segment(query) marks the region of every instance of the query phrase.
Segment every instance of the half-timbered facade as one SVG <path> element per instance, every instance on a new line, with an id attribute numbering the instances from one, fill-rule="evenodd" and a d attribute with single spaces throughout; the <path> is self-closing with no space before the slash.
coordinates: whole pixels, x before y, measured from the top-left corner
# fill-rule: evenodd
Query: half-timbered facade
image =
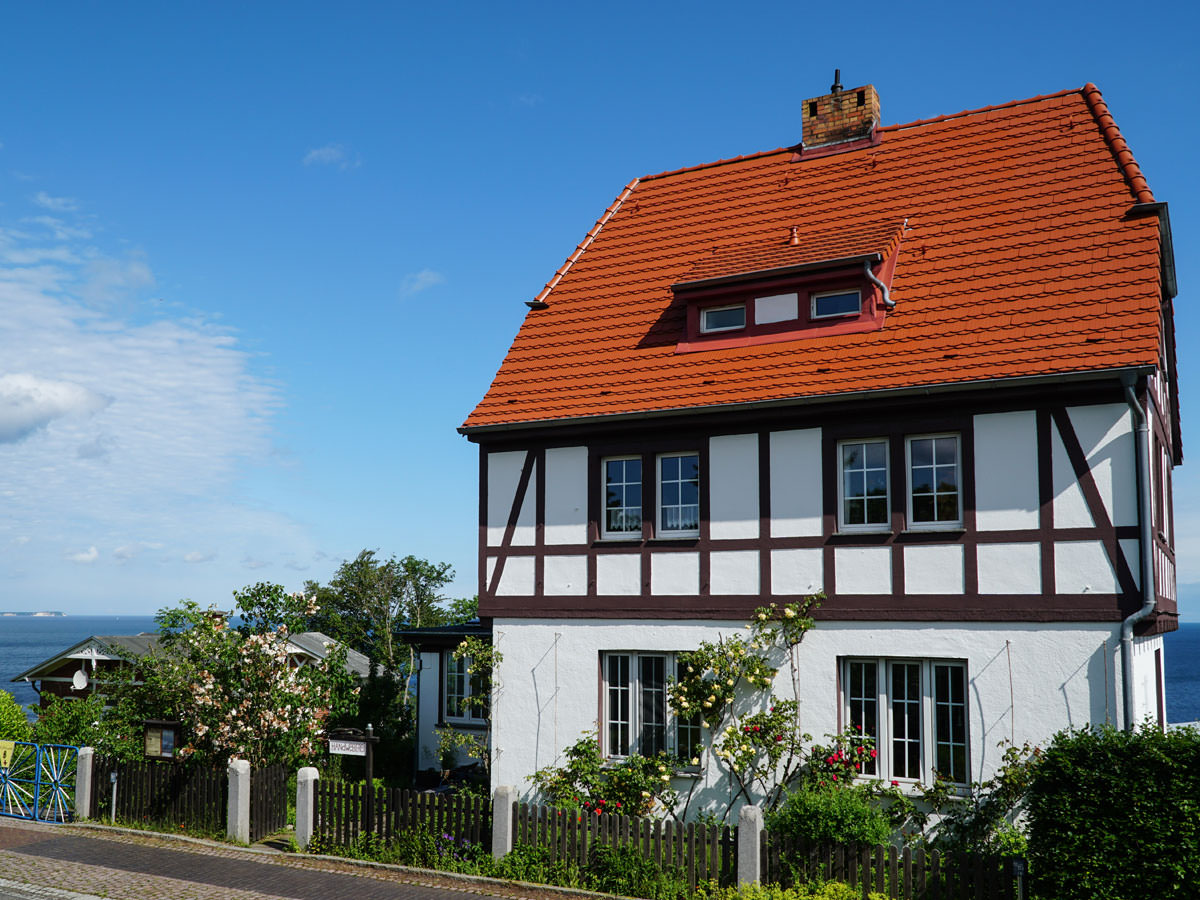
<path id="1" fill-rule="evenodd" d="M 817 735 L 861 723 L 878 739 L 880 777 L 927 782 L 935 771 L 962 783 L 988 776 L 1000 761 L 999 740 L 1041 741 L 1067 725 L 1164 719 L 1161 634 L 1177 627 L 1170 472 L 1181 459 L 1171 308 L 1175 287 L 1166 207 L 1155 200 L 1095 86 L 908 125 L 879 127 L 879 100 L 871 86 L 845 91 L 805 101 L 802 145 L 632 181 L 537 297 L 488 393 L 461 429 L 480 446 L 479 597 L 501 654 L 494 705 L 494 782 L 518 785 L 587 729 L 596 728 L 609 756 L 669 749 L 684 757 L 710 740 L 691 723 L 671 721 L 663 693 L 678 652 L 740 627 L 756 607 L 823 591 L 826 596 L 800 654 L 803 728 Z M 725 786 L 700 786 L 718 804 Z"/>

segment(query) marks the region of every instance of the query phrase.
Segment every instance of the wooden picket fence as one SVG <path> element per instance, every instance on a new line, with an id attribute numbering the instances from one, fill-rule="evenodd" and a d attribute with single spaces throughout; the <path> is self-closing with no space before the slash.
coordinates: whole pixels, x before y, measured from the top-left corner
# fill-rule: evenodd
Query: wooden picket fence
<path id="1" fill-rule="evenodd" d="M 215 769 L 171 762 L 150 761 L 120 762 L 110 758 L 96 757 L 93 762 L 92 808 L 87 814 L 92 819 L 107 820 L 112 816 L 112 773 L 116 772 L 116 819 L 121 822 L 181 828 L 204 833 L 221 834 L 225 833 L 228 796 L 228 782 L 225 767 Z"/>
<path id="2" fill-rule="evenodd" d="M 784 886 L 814 880 L 834 880 L 844 882 L 856 889 L 869 890 L 904 900 L 1021 900 L 1024 896 L 1025 863 L 1022 859 L 993 857 L 976 854 L 941 854 L 937 851 L 882 846 L 814 844 L 785 835 L 763 831 L 760 848 L 765 881 Z"/>
<path id="3" fill-rule="evenodd" d="M 598 846 L 633 847 L 659 867 L 676 867 L 684 872 L 691 888 L 699 882 L 711 880 L 724 885 L 735 883 L 737 875 L 736 828 L 613 815 L 561 810 L 518 802 L 514 807 L 514 844 L 548 847 L 553 860 L 570 860 L 581 866 L 587 866 L 591 849 Z"/>
<path id="4" fill-rule="evenodd" d="M 252 843 L 283 830 L 287 824 L 288 800 L 288 770 L 282 763 L 253 769 L 251 773 L 250 788 L 250 839 Z"/>
<path id="5" fill-rule="evenodd" d="M 368 819 L 365 785 L 361 783 L 318 780 L 315 786 L 315 813 L 314 834 L 330 845 L 349 846 L 363 834 L 372 833 L 387 841 L 406 831 L 421 829 L 437 834 L 447 834 L 455 839 L 491 847 L 491 801 L 471 797 L 442 795 L 408 790 L 376 788 L 372 810 Z"/>

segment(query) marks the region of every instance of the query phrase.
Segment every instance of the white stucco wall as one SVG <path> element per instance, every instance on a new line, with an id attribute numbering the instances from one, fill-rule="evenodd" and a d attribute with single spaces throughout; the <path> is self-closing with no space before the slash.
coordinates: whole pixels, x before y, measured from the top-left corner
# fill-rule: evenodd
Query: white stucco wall
<path id="1" fill-rule="evenodd" d="M 968 717 L 972 780 L 990 777 L 1001 760 L 1000 740 L 1042 743 L 1063 727 L 1120 720 L 1119 624 L 1012 625 L 983 623 L 955 624 L 820 623 L 807 637 L 798 651 L 802 728 L 818 739 L 839 729 L 838 661 L 846 656 L 965 661 L 968 677 Z M 741 621 L 699 623 L 632 620 L 539 621 L 496 619 L 493 629 L 504 660 L 498 668 L 494 732 L 496 752 L 492 786 L 511 785 L 528 794 L 527 776 L 539 768 L 561 763 L 561 750 L 598 725 L 600 710 L 600 653 L 617 650 L 670 652 L 694 648 L 702 641 L 745 630 Z M 699 809 L 729 804 L 729 787 L 710 778 L 716 767 L 709 765 L 710 780 L 697 783 Z M 790 680 L 785 667 L 777 682 L 776 693 L 791 696 Z M 1141 650 L 1153 678 L 1153 655 L 1149 640 Z M 678 777 L 676 787 L 686 792 L 692 780 Z"/>
<path id="2" fill-rule="evenodd" d="M 588 452 L 586 447 L 548 448 L 545 458 L 545 517 L 544 538 L 545 544 L 584 544 L 587 539 L 587 468 Z"/>
<path id="3" fill-rule="evenodd" d="M 1038 475 L 1036 414 L 1030 410 L 1006 413 L 975 415 L 974 420 L 975 475 L 976 493 L 976 526 L 979 531 L 1037 528 L 1039 524 Z"/>
<path id="4" fill-rule="evenodd" d="M 769 442 L 770 470 L 771 537 L 811 536 L 822 534 L 822 480 L 821 429 L 805 429 L 770 433 Z"/>
<path id="5" fill-rule="evenodd" d="M 489 546 L 497 546 L 501 544 L 519 483 L 521 470 L 527 455 L 525 451 L 488 453 L 487 542 Z M 535 543 L 536 527 L 536 486 L 537 473 L 535 464 L 518 517 L 512 543 L 517 546 L 530 546 Z"/>
<path id="6" fill-rule="evenodd" d="M 440 681 L 439 676 L 440 654 L 435 652 L 422 652 L 420 656 L 420 669 L 418 677 L 417 698 L 416 747 L 416 770 L 435 768 L 440 769 L 440 759 L 437 736 L 435 730 L 439 717 L 438 713 Z"/>
<path id="7" fill-rule="evenodd" d="M 717 436 L 709 440 L 709 502 L 710 536 L 714 539 L 756 538 L 759 534 L 758 472 L 758 436 L 754 434 Z"/>
<path id="8" fill-rule="evenodd" d="M 1134 722 L 1141 723 L 1148 719 L 1157 723 L 1158 711 L 1158 695 L 1160 688 L 1163 692 L 1165 709 L 1165 685 L 1160 686 L 1155 661 L 1155 652 L 1163 650 L 1163 637 L 1160 635 L 1134 640 L 1132 647 L 1134 692 L 1133 715 Z"/>

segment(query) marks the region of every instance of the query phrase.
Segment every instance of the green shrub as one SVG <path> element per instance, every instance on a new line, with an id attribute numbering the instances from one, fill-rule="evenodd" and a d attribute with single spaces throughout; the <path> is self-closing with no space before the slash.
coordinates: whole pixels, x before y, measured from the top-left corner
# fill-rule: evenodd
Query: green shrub
<path id="1" fill-rule="evenodd" d="M 31 732 L 31 727 L 24 712 L 11 693 L 0 690 L 0 740 L 29 741 Z"/>
<path id="2" fill-rule="evenodd" d="M 838 882 L 821 883 L 785 888 L 773 884 L 761 885 L 757 884 L 715 889 L 697 889 L 697 900 L 863 900 L 887 900 L 887 895 L 872 891 L 864 895 L 861 888 L 855 889 L 846 884 Z"/>
<path id="3" fill-rule="evenodd" d="M 581 871 L 574 861 L 562 859 L 553 860 L 550 847 L 527 845 L 518 845 L 504 857 L 488 866 L 489 870 L 480 873 L 504 879 L 554 885 L 565 887 L 582 887 Z"/>
<path id="4" fill-rule="evenodd" d="M 1039 892 L 1057 900 L 1121 900 L 1144 897 L 1169 900 L 1200 897 L 1200 731 L 1186 730 L 1164 734 L 1152 726 L 1130 733 L 1107 728 L 1064 732 L 1056 735 L 1033 774 L 1028 807 L 1030 866 Z"/>
<path id="5" fill-rule="evenodd" d="M 837 787 L 806 784 L 790 794 L 782 807 L 768 815 L 766 823 L 769 830 L 820 843 L 845 843 L 856 842 L 873 845 L 883 844 L 890 840 L 892 831 L 887 815 L 873 800 L 869 789 L 854 785 Z"/>
<path id="6" fill-rule="evenodd" d="M 594 846 L 590 852 L 589 865 L 584 874 L 585 887 L 591 890 L 649 900 L 683 900 L 689 896 L 689 886 L 685 874 L 676 866 L 659 867 L 655 862 L 646 858 L 633 846 Z"/>

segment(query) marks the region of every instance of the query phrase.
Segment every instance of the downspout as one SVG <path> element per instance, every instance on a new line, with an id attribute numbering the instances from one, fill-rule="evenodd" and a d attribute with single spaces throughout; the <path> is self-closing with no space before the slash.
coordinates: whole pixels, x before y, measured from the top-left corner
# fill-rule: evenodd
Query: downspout
<path id="1" fill-rule="evenodd" d="M 1132 373 L 1124 373 L 1121 379 L 1128 405 L 1134 417 L 1135 431 L 1136 474 L 1139 500 L 1141 585 L 1144 603 L 1139 610 L 1122 621 L 1121 636 L 1125 729 L 1130 732 L 1134 729 L 1133 704 L 1134 683 L 1132 667 L 1132 643 L 1134 626 L 1152 613 L 1156 604 L 1153 553 L 1153 525 L 1151 501 L 1150 469 L 1148 455 L 1148 421 L 1146 413 L 1139 403 L 1134 389 L 1135 377 Z"/>
<path id="2" fill-rule="evenodd" d="M 890 293 L 888 287 L 880 280 L 873 273 L 870 261 L 866 260 L 864 263 L 864 272 L 867 279 L 881 291 L 881 295 L 882 301 L 886 309 L 890 310 L 894 308 L 896 304 L 890 297 Z"/>

